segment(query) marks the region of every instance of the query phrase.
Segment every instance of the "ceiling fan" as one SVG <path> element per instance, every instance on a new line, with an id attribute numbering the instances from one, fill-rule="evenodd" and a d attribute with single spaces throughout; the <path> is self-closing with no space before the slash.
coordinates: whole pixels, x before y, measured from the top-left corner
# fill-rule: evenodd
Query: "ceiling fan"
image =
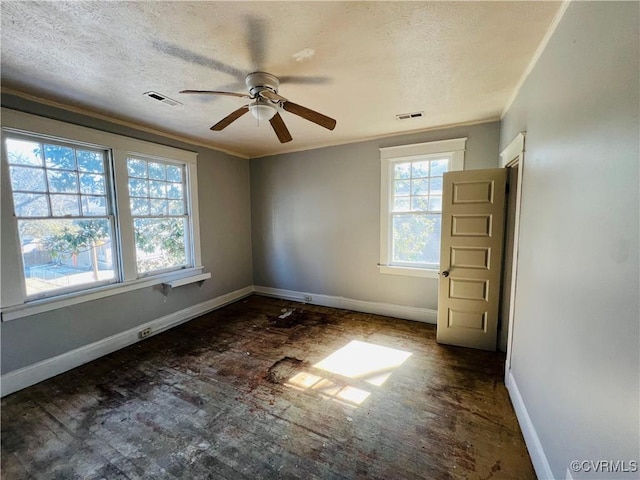
<path id="1" fill-rule="evenodd" d="M 290 142 L 292 138 L 279 113 L 281 109 L 299 116 L 305 119 L 330 130 L 334 129 L 336 125 L 336 120 L 305 107 L 292 102 L 278 94 L 279 80 L 276 76 L 265 72 L 253 72 L 246 76 L 245 81 L 249 94 L 221 91 L 199 90 L 183 90 L 179 93 L 188 94 L 199 94 L 232 96 L 250 99 L 252 102 L 236 110 L 211 127 L 212 131 L 221 131 L 249 111 L 259 121 L 268 120 L 281 143 Z"/>

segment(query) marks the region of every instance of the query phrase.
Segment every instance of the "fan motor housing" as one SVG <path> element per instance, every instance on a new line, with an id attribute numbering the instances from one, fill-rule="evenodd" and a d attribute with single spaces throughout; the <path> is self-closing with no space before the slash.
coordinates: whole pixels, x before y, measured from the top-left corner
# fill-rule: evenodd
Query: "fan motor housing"
<path id="1" fill-rule="evenodd" d="M 245 79 L 245 83 L 252 97 L 256 97 L 261 90 L 267 89 L 277 93 L 279 85 L 279 79 L 274 75 L 264 72 L 254 72 L 247 75 Z"/>

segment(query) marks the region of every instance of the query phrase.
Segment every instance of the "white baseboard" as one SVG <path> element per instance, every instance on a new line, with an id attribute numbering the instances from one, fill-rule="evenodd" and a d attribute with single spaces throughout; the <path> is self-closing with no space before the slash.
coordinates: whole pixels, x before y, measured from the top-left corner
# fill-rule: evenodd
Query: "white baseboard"
<path id="1" fill-rule="evenodd" d="M 254 292 L 258 294 L 268 296 L 307 303 L 311 304 L 357 311 L 428 323 L 433 324 L 437 324 L 437 310 L 393 304 L 357 300 L 343 297 L 323 295 L 307 292 L 303 292 L 260 286 L 254 286 Z"/>
<path id="2" fill-rule="evenodd" d="M 147 328 L 151 329 L 151 335 L 155 335 L 187 321 L 245 297 L 253 293 L 318 305 L 351 310 L 434 324 L 437 318 L 437 312 L 430 309 L 351 299 L 342 297 L 323 295 L 257 286 L 250 286 L 186 308 L 98 341 L 5 374 L 0 377 L 0 393 L 3 397 L 57 375 L 125 347 L 140 341 L 139 332 Z"/>
<path id="3" fill-rule="evenodd" d="M 69 370 L 125 347 L 140 341 L 139 332 L 146 328 L 151 328 L 151 336 L 160 333 L 187 321 L 252 294 L 254 290 L 253 286 L 249 286 L 189 307 L 87 345 L 8 373 L 0 377 L 1 397 L 5 396 Z"/>
<path id="4" fill-rule="evenodd" d="M 506 384 L 522 433 L 538 479 L 543 480 L 554 480 L 553 474 L 541 443 L 527 410 L 512 373 L 509 369 L 506 378 Z"/>

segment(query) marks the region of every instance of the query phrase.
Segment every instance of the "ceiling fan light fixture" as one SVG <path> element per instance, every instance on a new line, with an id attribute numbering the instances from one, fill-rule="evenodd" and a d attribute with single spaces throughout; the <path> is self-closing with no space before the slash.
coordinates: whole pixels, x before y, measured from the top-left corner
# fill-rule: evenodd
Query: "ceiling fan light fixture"
<path id="1" fill-rule="evenodd" d="M 245 82 L 249 91 L 249 95 L 233 92 L 206 90 L 183 90 L 179 93 L 188 94 L 224 95 L 251 99 L 252 103 L 243 106 L 232 112 L 209 129 L 213 131 L 221 131 L 250 111 L 253 117 L 260 122 L 268 121 L 280 142 L 285 143 L 292 141 L 292 137 L 279 113 L 280 110 L 286 111 L 329 130 L 333 130 L 337 124 L 335 120 L 320 113 L 292 102 L 278 94 L 279 79 L 273 75 L 265 72 L 253 72 L 246 76 Z"/>
<path id="2" fill-rule="evenodd" d="M 278 111 L 277 106 L 270 102 L 257 101 L 249 105 L 249 109 L 252 115 L 259 121 L 267 121 L 274 117 Z"/>

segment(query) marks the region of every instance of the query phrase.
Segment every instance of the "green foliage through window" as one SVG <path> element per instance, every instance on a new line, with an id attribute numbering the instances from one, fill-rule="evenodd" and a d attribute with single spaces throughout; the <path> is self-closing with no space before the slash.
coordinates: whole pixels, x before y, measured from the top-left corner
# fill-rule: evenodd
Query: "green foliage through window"
<path id="1" fill-rule="evenodd" d="M 439 265 L 440 247 L 440 232 L 442 201 L 442 175 L 448 168 L 449 158 L 433 157 L 411 161 L 397 161 L 392 164 L 391 197 L 391 261 L 396 264 L 404 264 L 420 266 L 435 266 Z"/>
<path id="2" fill-rule="evenodd" d="M 143 273 L 186 265 L 186 215 L 185 190 L 183 167 L 162 162 L 133 158 L 129 158 L 127 162 L 128 172 L 128 185 L 131 211 L 134 218 L 134 228 L 136 243 L 136 260 L 138 273 Z"/>
<path id="3" fill-rule="evenodd" d="M 7 161 L 20 249 L 24 268 L 24 283 L 28 299 L 44 297 L 85 289 L 94 285 L 133 280 L 135 274 L 128 269 L 118 273 L 118 264 L 136 261 L 136 274 L 150 274 L 187 267 L 191 261 L 190 236 L 191 219 L 188 209 L 187 169 L 184 162 L 141 158 L 125 158 L 127 170 L 124 177 L 120 177 L 111 162 L 119 162 L 117 154 L 105 148 L 34 135 L 3 132 L 3 159 Z M 131 217 L 117 217 L 116 187 L 126 198 L 128 193 Z M 124 238 L 135 238 L 131 244 L 120 244 L 117 227 Z M 128 218 L 130 223 L 122 225 L 122 218 Z"/>

